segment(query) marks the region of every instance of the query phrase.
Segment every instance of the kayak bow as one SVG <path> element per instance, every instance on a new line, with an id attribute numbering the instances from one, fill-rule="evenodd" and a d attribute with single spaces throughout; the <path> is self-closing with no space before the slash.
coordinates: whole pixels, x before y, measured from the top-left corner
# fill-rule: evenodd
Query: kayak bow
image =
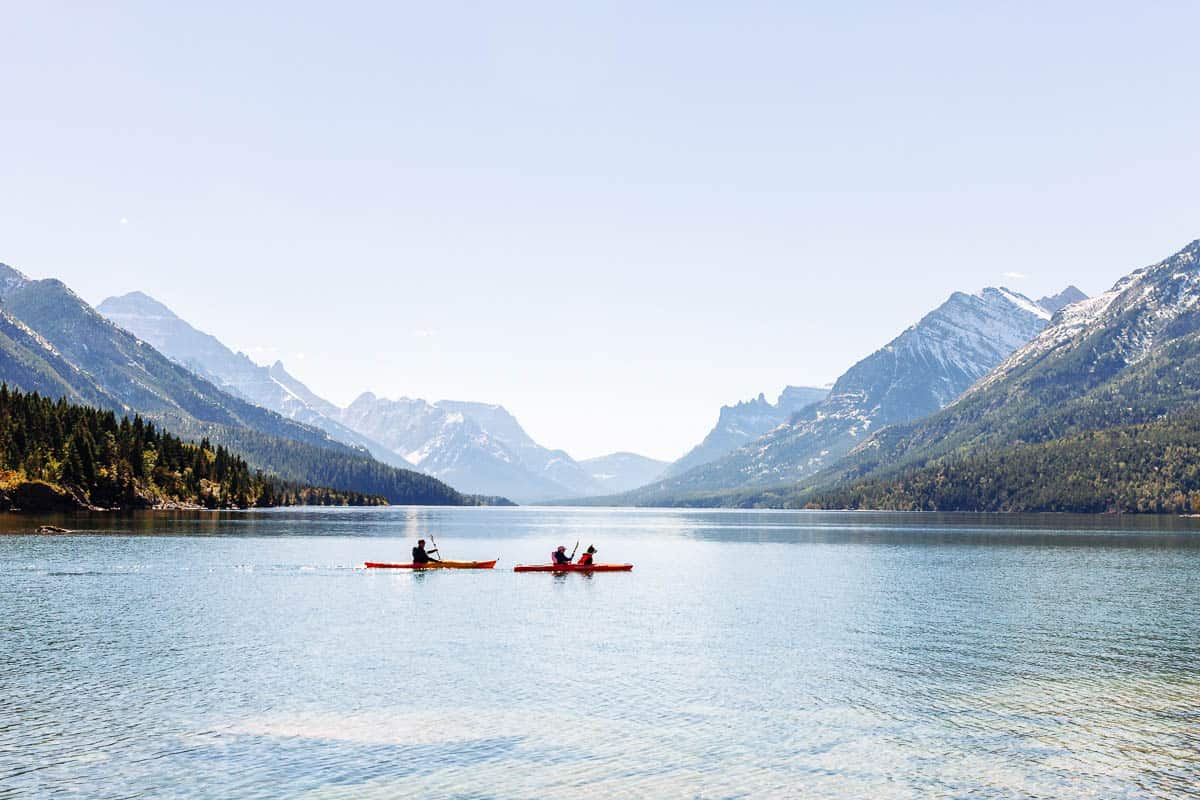
<path id="1" fill-rule="evenodd" d="M 406 563 L 395 563 L 365 562 L 365 567 L 369 568 L 392 569 L 411 569 L 415 570 L 434 569 L 493 569 L 497 560 L 490 561 L 432 561 L 424 564 Z"/>
<path id="2" fill-rule="evenodd" d="M 626 572 L 632 570 L 633 564 L 600 564 L 584 565 L 572 564 L 566 565 L 541 564 L 537 565 L 518 565 L 514 568 L 514 572 L 553 572 L 557 573 L 574 572 Z"/>

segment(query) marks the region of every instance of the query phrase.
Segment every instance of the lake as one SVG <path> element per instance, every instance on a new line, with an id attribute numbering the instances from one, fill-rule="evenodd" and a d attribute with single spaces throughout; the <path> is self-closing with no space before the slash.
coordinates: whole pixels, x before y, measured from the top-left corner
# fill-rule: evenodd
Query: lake
<path id="1" fill-rule="evenodd" d="M 1200 519 L 656 510 L 395 507 L 0 519 L 0 797 L 341 798 L 1200 797 Z M 597 561 L 634 562 L 630 574 L 513 574 L 514 563 L 547 561 L 554 545 L 598 547 Z M 494 571 L 399 572 L 362 569 L 365 560 L 405 561 L 416 538 L 435 539 L 447 559 L 501 559 Z M 22 533 L 47 520 L 96 535 L 33 536 Z"/>

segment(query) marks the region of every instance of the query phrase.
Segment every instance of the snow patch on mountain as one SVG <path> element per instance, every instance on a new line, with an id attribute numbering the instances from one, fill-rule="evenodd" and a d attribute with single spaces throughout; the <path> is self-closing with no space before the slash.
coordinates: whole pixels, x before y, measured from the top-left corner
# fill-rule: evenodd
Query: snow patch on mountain
<path id="1" fill-rule="evenodd" d="M 1048 321 L 1051 317 L 1052 313 L 1043 307 L 1030 300 L 1022 295 L 1012 292 L 1004 287 L 1000 287 L 999 292 L 1010 302 L 1019 307 L 1040 318 Z"/>
<path id="2" fill-rule="evenodd" d="M 1113 349 L 1128 364 L 1136 363 L 1152 350 L 1174 321 L 1192 310 L 1200 300 L 1200 239 L 1170 258 L 1123 276 L 1108 292 L 1066 306 L 1054 316 L 1050 325 L 1040 335 L 1016 351 L 984 379 L 970 390 L 973 394 L 1006 379 L 1015 372 L 1061 348 L 1072 346 L 1095 331 L 1107 326 L 1111 331 Z"/>

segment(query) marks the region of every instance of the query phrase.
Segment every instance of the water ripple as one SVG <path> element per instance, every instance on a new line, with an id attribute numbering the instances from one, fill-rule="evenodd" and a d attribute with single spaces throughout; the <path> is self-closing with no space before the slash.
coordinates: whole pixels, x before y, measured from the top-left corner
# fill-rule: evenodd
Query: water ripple
<path id="1" fill-rule="evenodd" d="M 771 797 L 1173 798 L 1200 796 L 1200 549 L 1178 525 L 1137 532 L 1125 521 L 1055 533 L 1042 519 L 980 522 L 748 513 L 390 509 L 377 511 L 166 517 L 161 536 L 146 528 L 134 535 L 0 538 L 0 800 L 19 797 L 460 798 L 720 798 Z M 638 562 L 634 573 L 612 576 L 378 573 L 360 568 L 364 560 L 404 553 L 414 531 L 429 532 L 467 557 L 504 551 L 515 561 L 543 559 L 549 543 L 594 537 L 606 555 Z"/>

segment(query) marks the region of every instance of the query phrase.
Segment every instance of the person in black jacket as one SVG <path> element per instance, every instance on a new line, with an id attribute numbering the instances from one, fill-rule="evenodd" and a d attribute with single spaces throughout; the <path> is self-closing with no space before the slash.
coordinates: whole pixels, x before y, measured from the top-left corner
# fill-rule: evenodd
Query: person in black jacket
<path id="1" fill-rule="evenodd" d="M 438 553 L 437 548 L 427 551 L 425 547 L 425 539 L 420 539 L 412 549 L 412 564 L 425 564 L 434 561 L 440 561 L 440 559 L 434 558 L 429 553 Z"/>

